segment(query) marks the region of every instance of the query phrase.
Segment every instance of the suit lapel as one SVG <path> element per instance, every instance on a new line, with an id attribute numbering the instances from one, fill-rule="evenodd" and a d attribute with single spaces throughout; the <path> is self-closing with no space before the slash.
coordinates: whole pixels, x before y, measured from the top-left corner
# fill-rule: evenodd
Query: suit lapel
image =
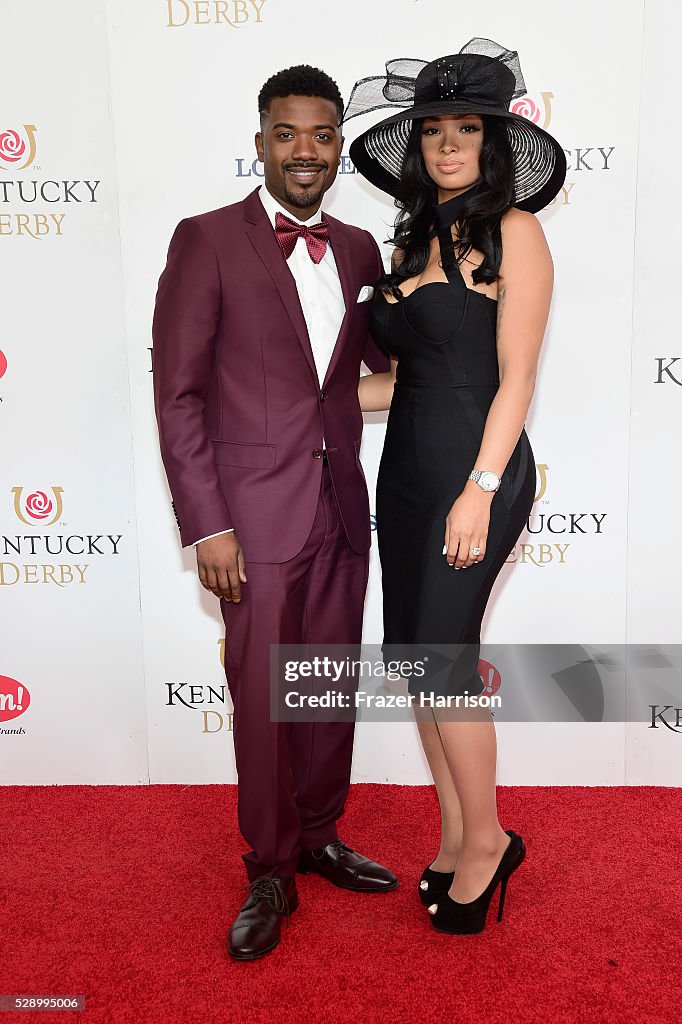
<path id="1" fill-rule="evenodd" d="M 322 387 L 326 386 L 337 364 L 344 346 L 353 313 L 356 296 L 352 288 L 353 270 L 350 250 L 347 242 L 345 229 L 343 224 L 334 218 L 325 215 L 325 219 L 328 225 L 330 241 L 340 280 L 345 307 L 345 313 L 326 373 Z"/>
<path id="2" fill-rule="evenodd" d="M 317 381 L 317 372 L 306 323 L 301 306 L 295 281 L 285 260 L 276 238 L 270 221 L 256 191 L 244 199 L 244 212 L 246 232 L 257 254 L 268 271 L 282 299 L 284 306 L 294 328 L 315 378 Z"/>

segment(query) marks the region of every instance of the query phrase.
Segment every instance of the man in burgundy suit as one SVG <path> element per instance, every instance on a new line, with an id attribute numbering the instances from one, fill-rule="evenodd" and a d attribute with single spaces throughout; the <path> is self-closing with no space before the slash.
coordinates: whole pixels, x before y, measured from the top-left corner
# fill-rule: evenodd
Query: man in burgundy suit
<path id="1" fill-rule="evenodd" d="M 299 905 L 294 873 L 315 871 L 339 887 L 364 892 L 389 891 L 398 884 L 392 872 L 352 850 L 338 839 L 337 824 L 349 789 L 354 722 L 272 722 L 270 716 L 270 644 L 359 644 L 370 546 L 368 494 L 359 458 L 362 422 L 357 393 L 361 360 L 377 373 L 390 367 L 367 334 L 372 284 L 383 270 L 378 247 L 370 234 L 320 212 L 322 198 L 335 179 L 340 160 L 343 102 L 336 84 L 319 69 L 301 66 L 280 72 L 267 81 L 259 95 L 260 131 L 256 136 L 257 155 L 264 163 L 265 185 L 234 205 L 182 220 L 175 230 L 157 292 L 153 331 L 155 400 L 161 450 L 184 546 L 195 545 L 201 584 L 220 598 L 227 631 L 226 672 L 233 703 L 240 828 L 252 851 L 244 856 L 250 893 L 228 934 L 228 950 L 235 959 L 250 960 L 269 952 L 280 940 L 282 920 Z"/>

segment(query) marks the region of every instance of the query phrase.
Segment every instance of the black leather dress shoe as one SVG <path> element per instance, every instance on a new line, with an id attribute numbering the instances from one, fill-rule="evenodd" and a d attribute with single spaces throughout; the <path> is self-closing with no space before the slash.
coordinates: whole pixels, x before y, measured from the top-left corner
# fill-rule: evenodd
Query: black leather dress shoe
<path id="1" fill-rule="evenodd" d="M 390 870 L 357 853 L 338 839 L 325 847 L 311 851 L 301 851 L 297 870 L 301 873 L 314 872 L 324 877 L 340 888 L 361 892 L 387 892 L 396 888 L 398 884 L 397 878 Z"/>
<path id="2" fill-rule="evenodd" d="M 229 931 L 227 941 L 228 952 L 234 959 L 246 961 L 257 959 L 271 951 L 280 943 L 282 919 L 286 918 L 288 925 L 288 917 L 298 906 L 298 896 L 294 880 L 267 876 L 263 876 L 248 885 L 249 895 Z"/>

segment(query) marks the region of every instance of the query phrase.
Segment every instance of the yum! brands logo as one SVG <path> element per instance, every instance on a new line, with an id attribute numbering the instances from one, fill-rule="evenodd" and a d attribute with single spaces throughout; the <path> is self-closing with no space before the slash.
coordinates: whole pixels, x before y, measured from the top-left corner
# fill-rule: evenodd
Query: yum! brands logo
<path id="1" fill-rule="evenodd" d="M 8 367 L 8 363 L 7 358 L 3 351 L 0 349 L 0 381 L 4 376 Z M 3 399 L 2 395 L 0 395 L 0 403 L 2 403 Z"/>
<path id="2" fill-rule="evenodd" d="M 35 160 L 36 152 L 36 126 L 31 124 L 25 124 L 22 133 L 12 128 L 0 132 L 0 169 L 22 170 L 31 166 Z"/>
<path id="3" fill-rule="evenodd" d="M 63 520 L 64 510 L 63 487 L 54 485 L 48 488 L 27 488 L 17 485 L 10 488 L 11 506 L 15 518 L 23 527 L 22 531 L 0 535 L 0 560 L 0 576 L 0 587 L 31 584 L 55 585 L 60 588 L 72 585 L 82 585 L 89 581 L 89 574 L 94 560 L 101 564 L 102 559 L 119 555 L 122 534 L 98 534 L 68 531 L 69 523 Z M 51 527 L 57 527 L 57 531 L 47 530 Z"/>
<path id="4" fill-rule="evenodd" d="M 478 665 L 478 673 L 484 686 L 484 694 L 489 697 L 493 696 L 499 690 L 502 681 L 499 669 L 491 663 L 484 659 L 479 658 Z"/>
<path id="5" fill-rule="evenodd" d="M 8 722 L 17 718 L 27 710 L 31 701 L 30 693 L 25 685 L 10 677 L 0 675 L 0 723 Z M 7 730 L 0 728 L 0 735 L 6 733 L 23 734 L 24 730 L 13 729 Z"/>

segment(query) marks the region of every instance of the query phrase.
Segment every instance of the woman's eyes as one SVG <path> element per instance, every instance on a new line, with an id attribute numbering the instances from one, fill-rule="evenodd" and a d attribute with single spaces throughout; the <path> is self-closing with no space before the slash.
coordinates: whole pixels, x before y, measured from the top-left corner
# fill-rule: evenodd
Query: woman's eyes
<path id="1" fill-rule="evenodd" d="M 475 132 L 480 130 L 479 125 L 473 124 L 465 124 L 460 126 L 459 131 L 467 133 Z M 423 133 L 425 135 L 429 135 L 439 133 L 440 129 L 434 126 L 425 129 Z"/>

